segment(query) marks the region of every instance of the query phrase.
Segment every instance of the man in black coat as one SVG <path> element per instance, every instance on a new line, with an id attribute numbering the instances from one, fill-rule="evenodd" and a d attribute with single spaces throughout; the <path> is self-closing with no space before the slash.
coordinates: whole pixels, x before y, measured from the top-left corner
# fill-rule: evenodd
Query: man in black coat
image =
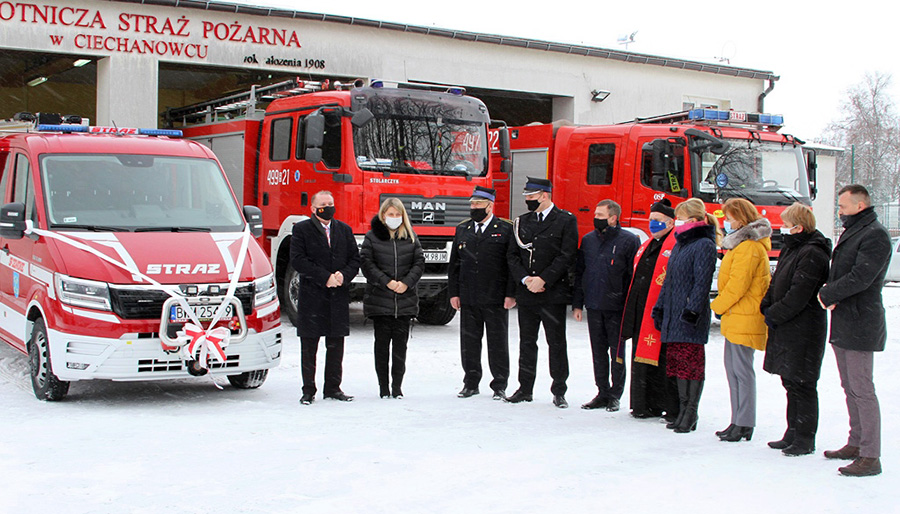
<path id="1" fill-rule="evenodd" d="M 528 177 L 523 195 L 530 212 L 523 214 L 516 219 L 514 226 L 515 245 L 510 245 L 509 260 L 510 271 L 517 286 L 516 296 L 520 339 L 519 374 L 519 389 L 506 400 L 511 403 L 532 401 L 538 353 L 537 341 L 539 329 L 542 323 L 549 348 L 548 352 L 554 405 L 560 408 L 568 407 L 565 397 L 568 366 L 566 332 L 566 309 L 571 300 L 571 284 L 569 276 L 573 269 L 578 243 L 578 231 L 576 217 L 569 212 L 554 206 L 551 196 L 553 184 L 546 179 Z"/>
<path id="2" fill-rule="evenodd" d="M 508 325 L 508 310 L 515 306 L 515 284 L 509 272 L 507 256 L 510 245 L 515 245 L 511 222 L 493 215 L 495 190 L 477 186 L 470 199 L 470 217 L 457 226 L 449 263 L 449 288 L 451 305 L 460 312 L 460 335 L 462 364 L 465 374 L 463 387 L 457 397 L 466 398 L 479 394 L 479 384 L 483 374 L 481 360 L 483 333 L 487 332 L 488 361 L 493 379 L 490 385 L 494 400 L 504 400 L 509 374 Z"/>
<path id="3" fill-rule="evenodd" d="M 819 292 L 819 300 L 825 308 L 832 310 L 830 340 L 834 351 L 850 418 L 850 432 L 848 442 L 841 450 L 824 452 L 827 458 L 844 459 L 855 459 L 850 465 L 839 468 L 840 474 L 854 476 L 878 475 L 881 471 L 880 455 L 881 443 L 880 409 L 873 382 L 874 352 L 883 351 L 886 343 L 886 321 L 882 298 L 883 281 L 890 261 L 891 243 L 889 233 L 878 221 L 866 187 L 850 184 L 839 191 L 839 212 L 845 229 L 833 251 L 829 279 Z"/>
<path id="4" fill-rule="evenodd" d="M 585 410 L 604 408 L 612 413 L 619 410 L 619 402 L 624 390 L 626 375 L 625 363 L 616 359 L 625 302 L 632 276 L 634 258 L 640 245 L 640 239 L 635 235 L 622 229 L 618 222 L 621 215 L 621 208 L 618 203 L 608 199 L 600 201 L 595 209 L 594 224 L 595 229 L 584 236 L 576 257 L 573 303 L 573 314 L 576 321 L 581 321 L 586 307 L 595 381 L 599 393 L 581 407 Z"/>
<path id="5" fill-rule="evenodd" d="M 359 269 L 359 253 L 352 231 L 348 225 L 333 218 L 335 211 L 333 195 L 327 191 L 320 191 L 313 196 L 311 202 L 312 217 L 293 225 L 290 252 L 290 264 L 299 273 L 298 316 L 297 331 L 301 344 L 301 371 L 303 382 L 301 404 L 308 405 L 314 402 L 315 392 L 316 356 L 320 337 L 325 336 L 326 356 L 323 397 L 342 401 L 352 401 L 353 397 L 345 394 L 341 389 L 344 339 L 349 333 L 349 286 Z"/>

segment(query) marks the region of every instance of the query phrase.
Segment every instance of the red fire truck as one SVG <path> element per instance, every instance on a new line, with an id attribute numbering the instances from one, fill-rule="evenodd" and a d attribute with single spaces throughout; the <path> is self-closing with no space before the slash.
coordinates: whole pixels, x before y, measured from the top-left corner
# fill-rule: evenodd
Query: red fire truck
<path id="1" fill-rule="evenodd" d="M 281 357 L 281 331 L 279 307 L 270 261 L 251 233 L 261 234 L 258 208 L 247 206 L 242 211 L 214 154 L 201 144 L 174 138 L 176 131 L 166 131 L 84 126 L 79 119 L 64 120 L 58 115 L 23 115 L 17 131 L 0 133 L 0 338 L 28 355 L 34 393 L 41 400 L 60 400 L 67 395 L 70 381 L 93 379 L 136 380 L 175 378 L 207 374 L 225 376 L 237 388 L 258 388 Z"/>
<path id="2" fill-rule="evenodd" d="M 526 209 L 519 195 L 527 176 L 549 177 L 554 183 L 554 203 L 576 214 L 582 235 L 593 229 L 592 218 L 597 201 L 608 198 L 615 200 L 623 209 L 621 223 L 645 238 L 649 236 L 649 207 L 654 202 L 668 197 L 674 206 L 691 196 L 702 199 L 711 213 L 723 218 L 721 206 L 728 198 L 739 197 L 751 200 L 775 228 L 772 257 L 776 256 L 782 242 L 777 229 L 781 224 L 779 214 L 788 206 L 797 201 L 810 205 L 816 193 L 816 153 L 802 149 L 803 141 L 782 132 L 783 116 L 705 109 L 688 111 L 612 125 L 582 126 L 559 124 L 543 124 L 509 128 L 513 174 L 498 174 L 493 184 L 498 190 L 498 209 L 516 216 Z"/>
<path id="3" fill-rule="evenodd" d="M 418 286 L 420 301 L 419 322 L 444 325 L 454 317 L 447 291 L 447 266 L 455 226 L 469 215 L 468 197 L 476 185 L 491 186 L 489 149 L 509 155 L 505 130 L 494 131 L 488 140 L 489 115 L 484 104 L 453 86 L 430 87 L 374 81 L 366 87 L 360 79 L 352 84 L 291 80 L 220 99 L 166 111 L 168 126 L 180 126 L 186 136 L 207 145 L 219 156 L 240 198 L 263 209 L 264 248 L 270 253 L 283 309 L 292 321 L 296 315 L 299 278 L 288 262 L 292 225 L 308 217 L 310 198 L 320 190 L 329 190 L 335 198 L 336 217 L 350 225 L 360 244 L 383 200 L 392 196 L 402 200 L 425 250 L 426 271 Z M 365 279 L 360 275 L 354 279 L 353 297 L 361 298 Z M 264 111 L 258 107 L 268 101 Z"/>

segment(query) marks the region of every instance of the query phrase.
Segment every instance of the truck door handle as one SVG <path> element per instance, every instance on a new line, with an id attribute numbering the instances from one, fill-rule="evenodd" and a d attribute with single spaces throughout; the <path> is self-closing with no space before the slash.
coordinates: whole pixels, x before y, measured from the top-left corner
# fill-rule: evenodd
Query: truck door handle
<path id="1" fill-rule="evenodd" d="M 581 212 L 590 212 L 590 211 L 589 207 L 583 207 L 578 210 Z"/>
<path id="2" fill-rule="evenodd" d="M 633 214 L 637 214 L 644 215 L 645 213 L 645 211 L 641 210 L 632 210 Z"/>

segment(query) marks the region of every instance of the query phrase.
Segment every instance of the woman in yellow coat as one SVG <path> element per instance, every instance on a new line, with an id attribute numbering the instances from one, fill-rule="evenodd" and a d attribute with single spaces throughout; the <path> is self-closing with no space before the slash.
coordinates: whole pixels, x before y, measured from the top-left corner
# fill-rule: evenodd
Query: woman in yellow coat
<path id="1" fill-rule="evenodd" d="M 767 252 L 771 249 L 771 226 L 768 220 L 761 216 L 753 204 L 744 198 L 731 198 L 723 206 L 725 218 L 724 226 L 727 234 L 721 243 L 726 252 L 720 267 L 718 278 L 718 295 L 711 304 L 712 310 L 721 317 L 721 332 L 725 338 L 724 360 L 730 391 L 732 414 L 730 427 L 716 433 L 724 441 L 734 442 L 751 439 L 756 419 L 756 381 L 753 367 L 754 351 L 766 349 L 767 329 L 764 316 L 760 312 L 760 304 L 769 286 L 771 275 Z"/>

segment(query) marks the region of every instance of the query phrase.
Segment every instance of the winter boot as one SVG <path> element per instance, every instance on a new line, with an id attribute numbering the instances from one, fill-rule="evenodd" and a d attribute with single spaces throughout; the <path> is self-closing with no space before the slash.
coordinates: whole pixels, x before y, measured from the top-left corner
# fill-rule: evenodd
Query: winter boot
<path id="1" fill-rule="evenodd" d="M 811 454 L 815 452 L 814 435 L 811 436 L 807 435 L 797 435 L 791 444 L 782 450 L 782 453 L 786 456 L 799 456 Z"/>
<path id="2" fill-rule="evenodd" d="M 673 429 L 677 433 L 687 433 L 696 430 L 699 418 L 698 411 L 700 399 L 704 382 L 703 380 L 687 380 L 687 391 L 688 399 L 686 407 L 684 407 L 685 411 L 680 424 Z"/>
<path id="3" fill-rule="evenodd" d="M 848 476 L 855 476 L 859 477 L 864 476 L 871 476 L 880 474 L 882 470 L 879 458 L 857 457 L 850 465 L 838 468 L 841 475 Z"/>
<path id="4" fill-rule="evenodd" d="M 676 419 L 672 422 L 666 424 L 666 429 L 674 429 L 682 423 L 687 408 L 688 398 L 688 381 L 683 379 L 677 379 L 677 385 L 679 401 L 679 410 Z"/>
<path id="5" fill-rule="evenodd" d="M 767 443 L 770 448 L 783 450 L 791 446 L 794 441 L 795 437 L 795 430 L 792 428 L 787 428 L 781 440 L 771 441 Z"/>

